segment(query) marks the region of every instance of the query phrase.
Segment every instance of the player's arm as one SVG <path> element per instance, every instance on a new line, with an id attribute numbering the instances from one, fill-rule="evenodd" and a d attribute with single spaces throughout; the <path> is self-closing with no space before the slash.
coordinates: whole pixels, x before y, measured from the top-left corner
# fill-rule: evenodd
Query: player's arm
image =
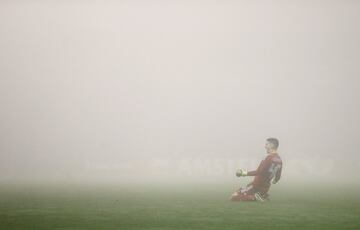
<path id="1" fill-rule="evenodd" d="M 272 182 L 274 184 L 275 184 L 279 181 L 281 177 L 282 167 L 280 167 L 279 170 L 278 169 L 275 175 L 275 177 Z"/>
<path id="2" fill-rule="evenodd" d="M 250 171 L 247 173 L 247 176 L 256 176 L 261 174 L 269 167 L 269 163 L 267 159 L 266 157 L 266 159 L 262 161 L 256 170 Z"/>
<path id="3" fill-rule="evenodd" d="M 267 158 L 261 162 L 257 169 L 252 171 L 248 171 L 241 169 L 237 170 L 236 175 L 236 176 L 240 177 L 241 176 L 255 176 L 260 174 L 264 172 L 265 169 L 269 166 L 269 162 L 268 162 Z"/>

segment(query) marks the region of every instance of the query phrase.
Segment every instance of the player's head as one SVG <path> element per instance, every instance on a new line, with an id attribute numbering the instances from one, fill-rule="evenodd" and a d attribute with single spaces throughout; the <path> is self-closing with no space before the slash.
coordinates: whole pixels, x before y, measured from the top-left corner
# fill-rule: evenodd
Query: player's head
<path id="1" fill-rule="evenodd" d="M 268 151 L 266 152 L 270 152 L 278 149 L 279 143 L 278 139 L 274 138 L 269 138 L 266 140 L 265 149 Z"/>

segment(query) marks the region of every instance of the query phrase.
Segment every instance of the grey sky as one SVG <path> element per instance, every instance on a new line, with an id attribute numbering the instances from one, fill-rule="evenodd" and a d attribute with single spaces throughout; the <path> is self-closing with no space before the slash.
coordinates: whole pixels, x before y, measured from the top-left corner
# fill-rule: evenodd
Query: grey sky
<path id="1" fill-rule="evenodd" d="M 141 169 L 148 161 L 161 159 L 171 164 L 182 158 L 240 159 L 261 157 L 264 152 L 263 146 L 265 138 L 272 136 L 280 138 L 280 152 L 287 161 L 330 159 L 338 164 L 339 169 L 359 170 L 360 104 L 360 3 L 356 1 L 137 1 L 16 1 L 0 1 L 0 171 L 1 179 L 46 176 L 50 177 L 62 175 L 72 176 L 86 174 L 86 167 L 103 168 L 119 165 L 129 177 L 135 168 Z M 122 164 L 131 165 L 130 171 Z"/>

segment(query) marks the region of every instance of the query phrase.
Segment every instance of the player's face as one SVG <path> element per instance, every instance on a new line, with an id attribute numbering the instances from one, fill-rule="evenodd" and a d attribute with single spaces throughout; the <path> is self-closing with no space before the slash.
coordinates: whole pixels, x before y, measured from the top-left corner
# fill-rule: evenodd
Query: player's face
<path id="1" fill-rule="evenodd" d="M 267 141 L 266 140 L 265 147 L 266 151 L 268 152 L 273 149 L 273 144 Z"/>

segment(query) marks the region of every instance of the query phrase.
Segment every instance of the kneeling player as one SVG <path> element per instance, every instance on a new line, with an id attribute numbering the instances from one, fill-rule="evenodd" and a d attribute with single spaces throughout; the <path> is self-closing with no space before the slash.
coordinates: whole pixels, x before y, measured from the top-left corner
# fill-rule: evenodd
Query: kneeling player
<path id="1" fill-rule="evenodd" d="M 267 152 L 267 156 L 261 162 L 256 171 L 248 171 L 240 169 L 236 171 L 236 176 L 240 177 L 243 176 L 255 176 L 254 180 L 250 183 L 244 188 L 240 188 L 240 189 L 231 195 L 230 200 L 233 201 L 264 201 L 268 200 L 269 196 L 268 192 L 272 183 L 275 184 L 280 180 L 282 168 L 282 161 L 280 157 L 277 152 L 277 149 L 279 145 L 279 141 L 274 138 L 268 138 L 265 145 L 265 148 Z"/>

